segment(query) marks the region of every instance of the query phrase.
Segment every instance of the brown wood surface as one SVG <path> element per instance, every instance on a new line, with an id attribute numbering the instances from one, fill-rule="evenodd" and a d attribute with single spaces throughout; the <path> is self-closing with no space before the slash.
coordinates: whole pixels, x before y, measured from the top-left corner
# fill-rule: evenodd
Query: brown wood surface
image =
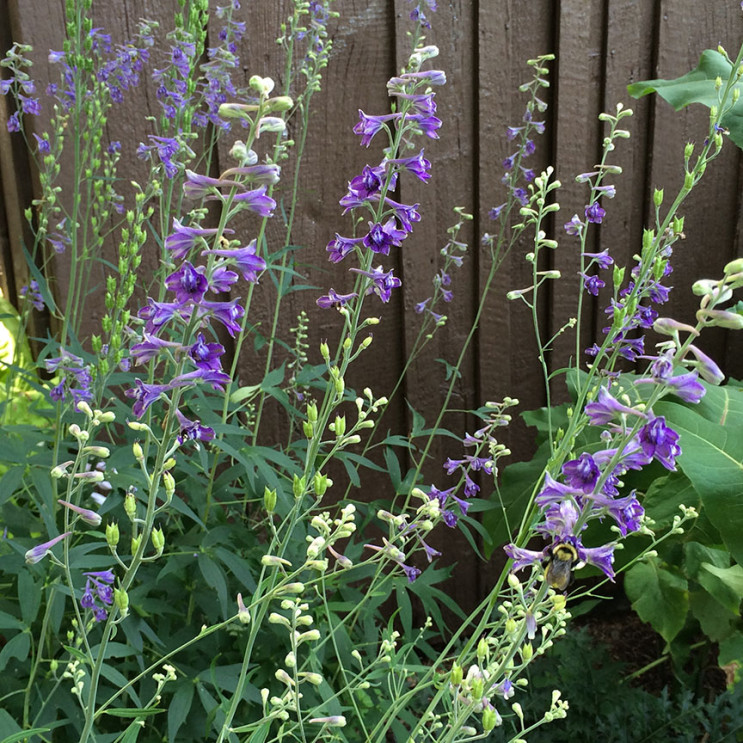
<path id="1" fill-rule="evenodd" d="M 432 424 L 446 389 L 445 368 L 436 359 L 455 360 L 470 327 L 488 269 L 488 257 L 479 240 L 483 232 L 494 230 L 486 211 L 503 200 L 502 161 L 514 148 L 504 138 L 505 126 L 519 124 L 526 99 L 516 89 L 531 76 L 525 60 L 550 51 L 558 56 L 549 66 L 547 129 L 528 165 L 539 171 L 552 162 L 563 185 L 553 227 L 562 247 L 547 259 L 564 277 L 543 294 L 539 326 L 547 337 L 574 314 L 579 262 L 577 240 L 564 235 L 562 226 L 575 213 L 582 215 L 589 190 L 573 178 L 598 162 L 604 129 L 596 117 L 621 101 L 636 112 L 625 124 L 633 138 L 619 142 L 611 161 L 622 166 L 614 201 L 604 200 L 607 218 L 591 239 L 594 250 L 608 248 L 620 263 L 638 251 L 653 188 L 664 186 L 668 204 L 681 182 L 684 143 L 703 139 L 708 111 L 696 105 L 677 114 L 661 99 L 630 100 L 625 85 L 641 79 L 677 76 L 694 67 L 703 49 L 722 43 L 733 56 L 743 38 L 743 17 L 738 3 L 713 0 L 489 1 L 441 0 L 427 42 L 439 45 L 440 57 L 431 65 L 446 70 L 448 84 L 436 94 L 442 126 L 440 139 L 421 143 L 433 164 L 433 178 L 425 185 L 403 177 L 398 200 L 419 203 L 423 219 L 401 249 L 382 262 L 404 281 L 388 305 L 370 301 L 368 311 L 383 317 L 371 345 L 346 382 L 359 391 L 369 385 L 377 395 L 387 394 L 394 385 L 421 322 L 412 307 L 428 295 L 456 204 L 476 215 L 461 237 L 471 245 L 462 269 L 453 274 L 454 301 L 446 307 L 448 322 L 410 371 L 402 391 L 384 418 L 384 427 L 404 434 L 411 426 L 410 405 Z M 353 283 L 346 264 L 329 264 L 324 247 L 334 234 L 351 235 L 351 225 L 338 204 L 351 178 L 382 158 L 378 141 L 365 150 L 351 132 L 360 108 L 373 115 L 389 111 L 385 81 L 402 67 L 408 56 L 409 3 L 405 0 L 337 0 L 334 8 L 342 15 L 329 26 L 334 46 L 322 90 L 313 98 L 309 140 L 300 182 L 301 203 L 293 242 L 300 245 L 296 268 L 318 291 L 293 293 L 287 297 L 278 337 L 287 344 L 300 309 L 311 315 L 311 362 L 318 362 L 318 342 L 336 337 L 337 314 L 317 309 L 314 299 L 330 287 L 349 292 Z M 530 268 L 523 258 L 531 240 L 523 239 L 501 269 L 451 404 L 459 412 L 508 395 L 519 398 L 525 410 L 545 403 L 529 311 L 522 303 L 505 301 L 506 291 L 530 284 Z M 697 302 L 688 290 L 697 277 L 717 277 L 723 264 L 741 254 L 743 157 L 730 142 L 684 208 L 686 239 L 675 254 L 672 298 L 663 313 L 691 320 Z M 0 23 L 14 38 L 34 45 L 35 73 L 40 91 L 55 72 L 46 62 L 47 50 L 61 48 L 65 4 L 43 0 L 14 0 L 0 7 Z M 7 157 L 11 143 L 6 131 L 0 132 L 3 196 L 0 237 L 4 255 L 4 290 L 28 276 L 21 259 L 19 218 L 31 172 L 27 164 Z M 243 85 L 253 73 L 273 77 L 281 84 L 276 38 L 291 3 L 243 3 L 249 31 L 240 46 Z M 153 85 L 144 81 L 109 118 L 107 138 L 122 141 L 121 183 L 142 177 L 142 165 L 132 154 L 151 130 L 144 116 L 158 114 Z M 169 30 L 175 1 L 130 0 L 94 5 L 95 23 L 121 40 L 131 34 L 138 17 L 154 18 Z M 459 567 L 451 595 L 463 606 L 470 605 L 481 581 L 476 560 L 464 538 L 446 530 L 438 539 Z M 743 378 L 743 340 L 739 334 L 713 332 L 701 345 L 734 377 Z M 435 447 L 424 471 L 429 481 L 446 488 L 444 458 L 461 456 L 461 445 L 448 439 Z M 250 319 L 264 332 L 270 327 L 274 290 L 266 277 L 254 293 Z M 264 357 L 248 341 L 240 358 L 240 382 L 255 385 L 263 371 Z M 532 452 L 532 432 L 518 421 L 502 436 L 518 460 Z M 586 304 L 592 312 L 583 327 L 582 348 L 591 344 L 604 325 L 605 295 Z M 575 353 L 575 341 L 567 334 L 557 340 L 549 361 L 552 370 L 565 365 Z M 391 497 L 388 479 L 371 473 L 361 498 Z M 103 293 L 90 298 L 84 336 L 96 331 L 103 309 Z M 473 428 L 473 421 L 456 411 L 443 421 L 460 435 Z M 161 257 L 154 239 L 146 245 L 143 270 L 153 271 Z M 69 270 L 63 255 L 56 265 L 57 289 L 63 295 Z M 271 250 L 279 247 L 284 235 L 278 222 L 266 234 Z M 217 152 L 216 172 L 230 165 L 227 140 Z M 283 433 L 276 416 L 268 416 L 264 434 L 269 438 Z M 237 224 L 239 236 L 253 237 L 254 225 L 247 218 Z M 333 473 L 345 491 L 345 472 Z M 116 245 L 108 245 L 105 257 L 114 258 Z M 39 118 L 37 132 L 49 119 Z"/>

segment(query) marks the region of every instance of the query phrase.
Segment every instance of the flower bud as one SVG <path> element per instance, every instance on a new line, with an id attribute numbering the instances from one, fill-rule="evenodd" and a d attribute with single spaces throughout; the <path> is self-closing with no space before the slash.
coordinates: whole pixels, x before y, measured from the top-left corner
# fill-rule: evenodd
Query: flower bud
<path id="1" fill-rule="evenodd" d="M 277 595 L 290 594 L 299 594 L 304 593 L 305 587 L 304 583 L 300 582 L 291 582 L 278 587 L 276 590 Z"/>
<path id="2" fill-rule="evenodd" d="M 532 659 L 533 655 L 533 648 L 531 643 L 525 643 L 521 649 L 521 655 L 524 661 L 528 663 Z"/>
<path id="3" fill-rule="evenodd" d="M 291 567 L 291 563 L 290 561 L 280 557 L 272 555 L 263 555 L 261 559 L 261 564 L 266 567 L 275 567 L 282 566 Z"/>
<path id="4" fill-rule="evenodd" d="M 312 718 L 308 721 L 313 724 L 321 724 L 326 725 L 330 727 L 344 727 L 346 724 L 346 717 L 340 715 L 326 717 Z"/>
<path id="5" fill-rule="evenodd" d="M 256 75 L 252 75 L 249 80 L 249 86 L 261 95 L 268 96 L 272 91 L 274 87 L 274 81 L 268 77 L 263 77 Z"/>
<path id="6" fill-rule="evenodd" d="M 320 352 L 323 359 L 328 363 L 330 359 L 330 355 L 329 348 L 327 343 L 323 341 L 320 344 Z"/>
<path id="7" fill-rule="evenodd" d="M 314 436 L 314 427 L 312 423 L 308 421 L 303 421 L 303 432 L 306 438 L 310 441 Z"/>
<path id="8" fill-rule="evenodd" d="M 330 430 L 334 432 L 337 438 L 341 438 L 344 434 L 346 430 L 346 421 L 345 416 L 336 415 L 334 422 L 329 425 Z"/>
<path id="9" fill-rule="evenodd" d="M 266 510 L 269 514 L 273 513 L 275 509 L 277 501 L 277 493 L 275 489 L 269 489 L 266 485 L 264 488 L 264 506 Z"/>
<path id="10" fill-rule="evenodd" d="M 321 674 L 313 672 L 303 672 L 298 675 L 304 680 L 315 686 L 318 686 L 322 684 L 323 678 Z"/>
<path id="11" fill-rule="evenodd" d="M 138 441 L 135 441 L 132 446 L 133 455 L 136 461 L 141 462 L 144 460 L 144 456 L 142 448 Z"/>
<path id="12" fill-rule="evenodd" d="M 123 618 L 128 615 L 129 601 L 128 593 L 122 589 L 114 588 L 114 602 L 122 617 Z"/>
<path id="13" fill-rule="evenodd" d="M 166 497 L 167 502 L 170 502 L 174 494 L 175 490 L 175 482 L 174 478 L 170 472 L 165 471 L 162 476 Z"/>
<path id="14" fill-rule="evenodd" d="M 259 120 L 257 137 L 264 133 L 283 132 L 286 130 L 286 123 L 281 117 L 265 116 Z"/>
<path id="15" fill-rule="evenodd" d="M 271 111 L 278 112 L 290 110 L 294 104 L 293 99 L 288 96 L 276 96 L 267 100 L 268 109 Z"/>
<path id="16" fill-rule="evenodd" d="M 137 509 L 136 497 L 132 492 L 128 492 L 125 496 L 124 508 L 126 513 L 128 517 L 132 520 L 136 517 Z"/>
<path id="17" fill-rule="evenodd" d="M 102 446 L 84 446 L 82 452 L 84 454 L 89 454 L 99 458 L 104 459 L 109 457 L 111 452 L 109 448 Z"/>
<path id="18" fill-rule="evenodd" d="M 238 615 L 238 619 L 242 624 L 246 624 L 250 623 L 251 619 L 250 613 L 248 609 L 245 605 L 243 601 L 241 593 L 237 594 Z"/>
<path id="19" fill-rule="evenodd" d="M 450 674 L 450 683 L 455 686 L 461 684 L 463 677 L 463 669 L 459 664 L 455 662 L 452 667 Z"/>
<path id="20" fill-rule="evenodd" d="M 120 536 L 119 529 L 117 523 L 113 522 L 114 523 L 109 522 L 106 527 L 106 541 L 110 548 L 115 549 L 119 542 Z"/>
<path id="21" fill-rule="evenodd" d="M 483 729 L 484 732 L 488 732 L 494 729 L 498 721 L 496 709 L 490 707 L 485 707 L 482 712 L 482 716 L 481 720 Z"/>
<path id="22" fill-rule="evenodd" d="M 324 474 L 317 472 L 313 479 L 313 487 L 314 491 L 318 497 L 322 497 L 330 486 L 333 484 L 332 480 Z"/>
<path id="23" fill-rule="evenodd" d="M 98 526 L 101 524 L 102 520 L 101 516 L 95 512 L 89 509 L 82 508 L 65 500 L 59 499 L 58 503 L 79 515 L 81 519 L 90 525 L 94 526 Z"/>
<path id="24" fill-rule="evenodd" d="M 295 474 L 293 479 L 292 486 L 293 494 L 296 499 L 300 498 L 305 492 L 306 488 L 306 477 L 304 476 L 300 477 Z"/>
<path id="25" fill-rule="evenodd" d="M 287 628 L 287 629 L 291 629 L 291 624 L 287 618 L 273 611 L 268 618 L 269 623 L 275 624 L 279 624 Z"/>
<path id="26" fill-rule="evenodd" d="M 92 410 L 87 402 L 83 400 L 77 402 L 77 410 L 84 413 L 88 418 L 93 419 L 94 415 Z"/>
<path id="27" fill-rule="evenodd" d="M 141 535 L 139 536 L 133 536 L 131 539 L 131 554 L 133 555 L 137 553 L 141 544 L 142 539 Z"/>
<path id="28" fill-rule="evenodd" d="M 153 528 L 151 534 L 151 540 L 152 544 L 156 551 L 158 555 L 162 554 L 164 547 L 165 541 L 164 534 L 161 528 Z"/>

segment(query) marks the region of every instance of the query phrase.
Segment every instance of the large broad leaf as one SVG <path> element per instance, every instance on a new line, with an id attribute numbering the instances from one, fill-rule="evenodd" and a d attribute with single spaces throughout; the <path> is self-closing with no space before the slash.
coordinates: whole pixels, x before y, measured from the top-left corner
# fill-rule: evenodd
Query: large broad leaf
<path id="1" fill-rule="evenodd" d="M 731 386 L 708 388 L 707 394 L 700 405 L 694 408 L 670 402 L 659 403 L 655 408 L 657 413 L 666 416 L 681 436 L 682 455 L 678 459 L 678 464 L 699 495 L 709 520 L 720 533 L 726 546 L 737 562 L 743 566 L 743 389 Z"/>
<path id="2" fill-rule="evenodd" d="M 634 609 L 643 621 L 648 622 L 669 643 L 684 626 L 689 606 L 689 596 L 687 582 L 683 577 L 663 568 L 659 561 L 651 559 L 634 565 L 625 575 L 625 589 Z"/>
<path id="3" fill-rule="evenodd" d="M 651 93 L 657 93 L 677 110 L 693 103 L 700 103 L 708 108 L 719 103 L 718 92 L 715 88 L 715 81 L 719 76 L 724 83 L 728 80 L 733 67 L 717 50 L 706 50 L 702 53 L 698 66 L 690 72 L 678 78 L 671 80 L 658 79 L 642 81 L 628 85 L 628 91 L 631 96 L 638 98 Z M 721 119 L 722 126 L 729 130 L 730 138 L 739 148 L 743 149 L 743 83 L 738 82 L 735 86 L 742 94 L 738 101 Z"/>

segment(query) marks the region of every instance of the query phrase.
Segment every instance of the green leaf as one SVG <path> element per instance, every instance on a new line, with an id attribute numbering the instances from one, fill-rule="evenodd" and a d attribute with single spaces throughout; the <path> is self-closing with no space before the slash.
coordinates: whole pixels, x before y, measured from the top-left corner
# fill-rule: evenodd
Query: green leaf
<path id="1" fill-rule="evenodd" d="M 200 570 L 208 586 L 215 590 L 225 619 L 229 618 L 232 614 L 229 606 L 227 584 L 223 573 L 219 567 L 212 559 L 205 555 L 200 555 L 197 562 Z"/>
<path id="2" fill-rule="evenodd" d="M 681 576 L 664 569 L 658 561 L 654 559 L 635 564 L 625 575 L 625 589 L 634 609 L 643 621 L 647 622 L 669 643 L 684 626 L 688 612 L 689 600 L 687 581 Z"/>
<path id="3" fill-rule="evenodd" d="M 725 568 L 722 568 L 703 562 L 702 569 L 696 578 L 702 586 L 716 599 L 724 606 L 737 615 L 740 615 L 740 605 L 743 594 L 743 567 L 736 565 Z"/>
<path id="4" fill-rule="evenodd" d="M 734 630 L 735 614 L 724 609 L 717 600 L 704 590 L 690 592 L 690 610 L 699 623 L 704 634 L 713 642 L 719 642 L 730 635 Z"/>
<path id="5" fill-rule="evenodd" d="M 672 402 L 661 402 L 656 407 L 656 412 L 666 417 L 670 424 L 681 436 L 682 455 L 677 460 L 679 467 L 689 479 L 700 498 L 709 520 L 720 533 L 726 546 L 739 564 L 743 564 L 743 448 L 743 389 L 727 386 L 722 388 L 707 387 L 707 394 L 697 410 Z"/>
<path id="6" fill-rule="evenodd" d="M 185 721 L 191 708 L 193 698 L 195 689 L 194 685 L 190 680 L 186 680 L 179 685 L 168 705 L 168 740 L 175 743 L 178 731 Z"/>
<path id="7" fill-rule="evenodd" d="M 657 93 L 677 111 L 693 103 L 700 103 L 708 108 L 719 105 L 718 92 L 715 87 L 715 81 L 718 76 L 725 82 L 729 79 L 733 67 L 717 50 L 704 50 L 696 68 L 683 76 L 671 80 L 659 79 L 642 81 L 628 85 L 628 91 L 631 96 L 639 98 L 652 93 Z M 721 119 L 721 125 L 730 131 L 730 139 L 739 147 L 743 149 L 743 94 L 741 97 Z M 743 85 L 739 81 L 734 87 L 743 92 Z"/>
<path id="8" fill-rule="evenodd" d="M 9 640 L 4 646 L 0 652 L 0 671 L 3 671 L 12 658 L 16 658 L 21 663 L 27 659 L 30 649 L 30 634 L 27 632 L 22 632 Z"/>
<path id="9" fill-rule="evenodd" d="M 25 624 L 29 627 L 36 618 L 40 604 L 41 598 L 41 587 L 37 586 L 30 571 L 24 571 L 18 574 L 18 594 L 22 617 Z"/>
<path id="10" fill-rule="evenodd" d="M 104 714 L 121 718 L 134 718 L 139 719 L 156 715 L 164 712 L 167 710 L 156 708 L 141 709 L 123 708 L 107 708 L 102 712 Z"/>

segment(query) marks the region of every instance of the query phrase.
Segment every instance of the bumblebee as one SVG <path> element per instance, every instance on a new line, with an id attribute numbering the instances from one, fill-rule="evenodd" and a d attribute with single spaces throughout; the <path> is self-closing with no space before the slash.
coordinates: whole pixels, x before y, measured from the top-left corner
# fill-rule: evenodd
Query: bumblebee
<path id="1" fill-rule="evenodd" d="M 552 546 L 548 551 L 547 562 L 545 573 L 545 579 L 548 585 L 555 590 L 564 591 L 570 586 L 574 577 L 573 572 L 574 569 L 581 566 L 577 550 L 573 545 L 567 542 L 561 542 Z"/>

